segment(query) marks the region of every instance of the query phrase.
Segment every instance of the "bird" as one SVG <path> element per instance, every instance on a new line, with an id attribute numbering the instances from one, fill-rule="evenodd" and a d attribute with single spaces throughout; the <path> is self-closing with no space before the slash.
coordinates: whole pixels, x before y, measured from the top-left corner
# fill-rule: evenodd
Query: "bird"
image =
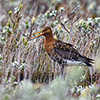
<path id="1" fill-rule="evenodd" d="M 83 56 L 76 50 L 72 44 L 64 42 L 60 40 L 54 38 L 53 35 L 52 31 L 50 27 L 44 27 L 41 31 L 37 32 L 36 32 L 30 35 L 33 37 L 33 35 L 37 34 L 39 34 L 32 39 L 42 36 L 45 36 L 44 46 L 47 53 L 51 58 L 53 60 L 55 61 L 53 62 L 56 62 L 60 65 L 62 66 L 61 73 L 63 74 L 65 64 L 66 65 L 82 65 L 90 67 L 92 67 L 92 64 L 94 60 L 85 56 Z"/>

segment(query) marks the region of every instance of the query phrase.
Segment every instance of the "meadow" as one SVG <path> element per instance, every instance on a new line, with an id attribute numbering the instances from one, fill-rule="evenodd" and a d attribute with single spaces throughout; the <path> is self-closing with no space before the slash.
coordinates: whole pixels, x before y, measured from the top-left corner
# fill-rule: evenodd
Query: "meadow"
<path id="1" fill-rule="evenodd" d="M 43 0 L 0 0 L 0 100 L 100 100 L 100 0 Z M 48 25 L 52 29 L 54 38 L 72 44 L 74 48 L 78 50 L 81 55 L 94 59 L 93 67 L 83 66 L 65 66 L 65 76 L 64 80 L 61 76 L 61 66 L 57 63 L 52 60 L 51 59 L 45 50 L 44 43 L 45 37 L 41 37 L 34 39 L 31 38 L 31 34 L 37 32 L 41 30 Z"/>

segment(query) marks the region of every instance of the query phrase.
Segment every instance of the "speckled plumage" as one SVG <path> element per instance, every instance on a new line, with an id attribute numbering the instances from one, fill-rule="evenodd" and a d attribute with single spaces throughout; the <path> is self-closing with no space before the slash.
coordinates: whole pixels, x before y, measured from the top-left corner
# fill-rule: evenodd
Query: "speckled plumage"
<path id="1" fill-rule="evenodd" d="M 83 56 L 80 54 L 79 53 L 76 49 L 74 49 L 73 45 L 72 45 L 68 43 L 63 42 L 59 40 L 53 38 L 52 31 L 50 27 L 45 27 L 45 29 L 44 27 L 42 31 L 39 32 L 43 32 L 39 35 L 35 37 L 38 37 L 42 35 L 45 36 L 46 40 L 45 38 L 45 42 L 44 45 L 46 50 L 48 54 L 51 58 L 52 59 L 57 62 L 61 65 L 65 66 L 63 65 L 68 65 L 68 61 L 74 62 L 78 62 L 79 64 L 83 64 L 88 66 L 92 66 L 93 59 L 88 58 L 84 56 Z"/>

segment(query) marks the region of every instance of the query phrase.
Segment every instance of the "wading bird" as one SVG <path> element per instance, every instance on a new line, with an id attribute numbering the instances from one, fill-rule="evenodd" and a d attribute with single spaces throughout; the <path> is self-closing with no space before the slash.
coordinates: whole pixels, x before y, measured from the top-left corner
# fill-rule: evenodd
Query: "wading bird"
<path id="1" fill-rule="evenodd" d="M 63 73 L 65 64 L 66 65 L 83 65 L 87 66 L 92 67 L 93 59 L 91 59 L 81 55 L 73 46 L 72 44 L 67 43 L 60 41 L 62 40 L 54 39 L 53 36 L 52 31 L 50 27 L 46 27 L 42 29 L 42 31 L 34 33 L 30 36 L 33 36 L 35 34 L 41 33 L 33 38 L 33 39 L 43 35 L 44 37 L 45 35 L 45 41 L 44 43 L 45 49 L 48 54 L 51 58 L 52 59 L 56 62 L 58 62 L 61 66 L 62 64 L 61 73 L 62 75 Z"/>

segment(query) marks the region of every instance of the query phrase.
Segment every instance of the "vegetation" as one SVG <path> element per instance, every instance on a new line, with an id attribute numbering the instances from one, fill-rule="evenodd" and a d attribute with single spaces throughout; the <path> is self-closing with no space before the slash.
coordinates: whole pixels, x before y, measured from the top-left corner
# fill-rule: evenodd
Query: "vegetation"
<path id="1" fill-rule="evenodd" d="M 100 4 L 98 0 L 95 1 L 91 0 L 52 0 L 26 0 L 28 1 L 20 0 L 0 0 L 0 100 L 99 100 L 100 98 Z M 37 38 L 33 40 L 31 34 L 40 30 L 46 26 L 51 27 L 53 32 L 54 37 L 66 42 L 73 44 L 76 49 L 83 55 L 94 59 L 93 67 L 89 68 L 88 66 L 65 66 L 65 77 L 64 80 L 61 76 L 61 66 L 51 60 L 51 59 L 45 51 L 44 45 L 44 37 Z"/>

